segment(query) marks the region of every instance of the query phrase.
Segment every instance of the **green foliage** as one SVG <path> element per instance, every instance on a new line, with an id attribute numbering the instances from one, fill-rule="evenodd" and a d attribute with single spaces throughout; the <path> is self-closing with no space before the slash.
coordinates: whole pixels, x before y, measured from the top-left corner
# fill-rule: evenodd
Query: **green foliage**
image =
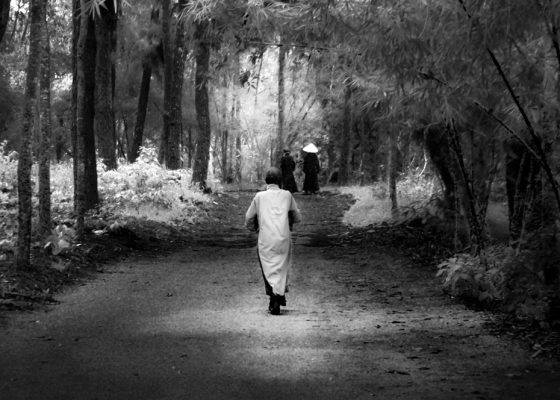
<path id="1" fill-rule="evenodd" d="M 432 215 L 439 215 L 438 200 L 433 196 L 434 190 L 434 181 L 418 175 L 408 174 L 400 178 L 397 183 L 397 191 L 399 206 L 399 215 L 395 220 L 392 216 L 390 202 L 386 183 L 381 181 L 369 186 L 353 186 L 336 188 L 343 194 L 351 194 L 356 201 L 352 207 L 345 213 L 344 222 L 354 226 L 365 226 L 384 222 L 401 223 L 417 217 L 421 214 Z"/>
<path id="2" fill-rule="evenodd" d="M 467 300 L 485 304 L 491 304 L 501 300 L 503 297 L 505 279 L 503 267 L 500 263 L 500 256 L 509 251 L 502 247 L 496 247 L 487 254 L 488 261 L 486 264 L 480 257 L 465 253 L 458 254 L 453 257 L 446 260 L 438 265 L 438 269 L 437 276 L 443 278 L 443 288 L 450 294 Z"/>
<path id="3" fill-rule="evenodd" d="M 558 238 L 559 226 L 552 226 L 548 228 L 541 228 L 524 239 L 520 251 L 505 244 L 488 246 L 480 256 L 475 256 L 462 252 L 439 263 L 437 277 L 441 278 L 443 289 L 451 295 L 477 307 L 503 310 L 517 319 L 544 326 L 560 323 L 560 291 L 558 285 L 560 270 L 560 242 Z M 433 227 L 452 236 L 457 227 L 452 219 L 446 218 L 446 211 L 433 186 L 433 182 L 411 174 L 400 178 L 397 186 L 400 206 L 397 218 L 392 217 L 385 182 L 380 182 L 371 186 L 357 186 L 337 188 L 342 193 L 351 195 L 357 200 L 344 216 L 344 222 L 356 227 L 378 224 L 394 226 L 416 226 L 427 231 Z M 507 231 L 507 220 L 502 221 Z"/>
<path id="4" fill-rule="evenodd" d="M 9 152 L 7 149 L 7 141 L 2 141 L 4 142 L 0 142 L 0 192 L 5 194 L 15 192 L 16 188 L 17 176 L 17 152 Z"/>
<path id="5" fill-rule="evenodd" d="M 87 0 L 85 3 L 85 7 L 83 13 L 92 15 L 95 18 L 101 18 L 101 14 L 102 8 L 107 10 L 108 6 L 107 4 L 110 0 Z M 112 0 L 113 11 L 118 9 L 119 2 L 116 0 Z M 123 0 L 123 4 L 128 7 L 130 7 L 130 3 L 126 0 Z"/>
<path id="6" fill-rule="evenodd" d="M 70 228 L 65 225 L 58 225 L 51 231 L 51 235 L 48 236 L 46 240 L 45 248 L 51 250 L 52 255 L 57 255 L 66 249 L 70 248 L 76 237 L 76 233 L 74 229 Z"/>
<path id="7" fill-rule="evenodd" d="M 557 313 L 558 302 L 560 298 L 557 283 L 557 278 L 547 278 L 546 262 L 551 260 L 550 255 L 546 255 L 546 260 L 542 257 L 541 250 L 526 246 L 524 250 L 518 251 L 508 246 L 491 246 L 480 256 L 462 253 L 448 259 L 438 265 L 437 276 L 443 278 L 443 289 L 451 295 L 482 307 L 495 306 L 518 319 L 538 324 L 542 326 L 559 323 L 560 317 Z M 560 260 L 557 255 L 556 264 Z"/>
<path id="8" fill-rule="evenodd" d="M 9 152 L 6 148 L 8 142 L 5 141 L 0 143 L 0 258 L 6 258 L 1 254 L 11 251 L 15 245 L 16 240 L 17 226 L 17 156 L 15 152 Z"/>
<path id="9" fill-rule="evenodd" d="M 74 182 L 72 162 L 64 162 L 51 164 L 51 203 L 53 218 L 58 221 L 64 221 L 72 218 L 73 208 L 73 192 Z"/>
<path id="10" fill-rule="evenodd" d="M 543 325 L 560 323 L 560 288 L 558 284 L 560 269 L 560 243 L 558 237 L 558 227 L 553 226 L 548 228 L 542 228 L 526 237 L 520 249 L 512 252 L 503 260 L 504 268 L 506 272 L 506 284 L 504 294 L 504 303 L 506 310 L 520 319 L 536 322 Z"/>
<path id="11" fill-rule="evenodd" d="M 104 170 L 104 166 L 100 165 L 101 169 L 99 176 L 99 192 L 104 201 L 101 210 L 102 215 L 112 215 L 117 218 L 129 217 L 142 218 L 175 224 L 194 223 L 198 217 L 197 212 L 202 204 L 206 201 L 207 197 L 190 186 L 191 170 L 167 170 L 158 163 L 156 149 L 143 147 L 137 160 L 134 164 L 121 164 L 117 170 L 109 171 Z"/>
<path id="12" fill-rule="evenodd" d="M 178 226 L 195 223 L 205 212 L 205 205 L 208 201 L 208 196 L 204 195 L 198 190 L 190 187 L 191 170 L 167 170 L 158 163 L 155 148 L 143 147 L 137 162 L 133 164 L 121 164 L 116 171 L 106 171 L 104 163 L 98 162 L 98 181 L 99 191 L 103 200 L 102 206 L 89 214 L 89 226 L 93 228 L 96 234 L 117 231 L 125 226 L 133 219 L 150 220 Z M 48 238 L 35 244 L 48 250 L 55 256 L 75 245 L 73 197 L 73 165 L 69 162 L 51 164 L 51 193 L 53 222 L 55 226 Z M 15 153 L 8 153 L 5 141 L 0 146 L 0 261 L 13 253 L 16 242 L 17 228 L 17 162 Z M 36 180 L 36 172 L 32 178 Z M 34 196 L 33 202 L 38 202 Z"/>

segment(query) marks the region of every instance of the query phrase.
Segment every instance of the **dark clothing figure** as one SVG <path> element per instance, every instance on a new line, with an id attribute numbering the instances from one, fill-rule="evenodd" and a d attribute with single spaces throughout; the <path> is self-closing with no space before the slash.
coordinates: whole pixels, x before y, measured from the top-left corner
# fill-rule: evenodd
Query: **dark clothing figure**
<path id="1" fill-rule="evenodd" d="M 281 159 L 282 184 L 282 188 L 289 191 L 293 193 L 298 191 L 297 185 L 294 177 L 294 173 L 296 164 L 293 158 L 289 152 L 285 151 Z"/>
<path id="2" fill-rule="evenodd" d="M 303 187 L 303 191 L 307 194 L 309 193 L 314 194 L 319 191 L 318 176 L 319 171 L 320 173 L 320 166 L 318 158 L 316 153 L 308 153 L 304 153 L 303 167 L 303 171 L 305 175 Z"/>

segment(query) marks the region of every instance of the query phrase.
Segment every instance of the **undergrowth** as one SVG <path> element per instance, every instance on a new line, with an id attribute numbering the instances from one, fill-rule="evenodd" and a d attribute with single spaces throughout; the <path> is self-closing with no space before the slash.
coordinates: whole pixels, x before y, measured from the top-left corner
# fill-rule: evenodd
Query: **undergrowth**
<path id="1" fill-rule="evenodd" d="M 341 194 L 348 194 L 357 200 L 352 207 L 345 213 L 343 222 L 354 227 L 361 227 L 388 221 L 392 220 L 391 207 L 388 195 L 387 186 L 384 182 L 377 182 L 370 186 L 348 186 L 337 188 Z M 408 175 L 397 181 L 397 198 L 401 214 L 410 208 L 416 209 L 418 211 L 433 198 L 435 192 L 437 192 L 435 183 L 433 179 L 427 179 L 421 176 Z"/>
<path id="2" fill-rule="evenodd" d="M 560 291 L 559 286 L 560 252 L 559 227 L 551 231 L 541 228 L 525 238 L 524 242 L 513 248 L 502 238 L 507 229 L 507 215 L 490 215 L 493 224 L 503 225 L 498 228 L 491 226 L 501 235 L 500 240 L 492 239 L 481 253 L 474 256 L 464 244 L 467 238 L 465 229 L 452 213 L 444 208 L 432 181 L 410 177 L 397 182 L 399 209 L 396 215 L 392 215 L 386 185 L 383 181 L 370 186 L 339 188 L 340 193 L 351 194 L 357 200 L 344 217 L 344 222 L 375 238 L 377 244 L 393 240 L 385 236 L 390 235 L 402 242 L 411 228 L 415 230 L 414 236 L 424 237 L 425 247 L 414 241 L 406 241 L 412 252 L 432 252 L 434 273 L 440 278 L 444 292 L 477 309 L 488 309 L 501 312 L 517 322 L 543 328 L 560 328 Z M 432 236 L 441 238 L 440 247 L 445 246 L 453 253 L 446 256 L 446 249 L 435 250 L 432 245 Z M 425 253 L 420 257 L 411 254 L 412 259 L 431 260 Z M 381 238 L 374 235 L 378 230 L 384 233 Z"/>
<path id="3" fill-rule="evenodd" d="M 191 171 L 186 169 L 178 170 L 167 170 L 158 163 L 155 148 L 143 147 L 136 163 L 132 164 L 121 162 L 117 170 L 107 170 L 102 162 L 98 162 L 98 188 L 101 201 L 99 207 L 89 212 L 86 224 L 94 235 L 112 234 L 140 221 L 153 221 L 178 227 L 196 223 L 207 214 L 206 206 L 210 198 L 191 186 Z M 74 230 L 73 179 L 72 163 L 64 162 L 51 165 L 51 193 L 53 228 L 50 236 L 45 240 L 34 235 L 33 247 L 36 253 L 44 252 L 55 256 L 65 252 L 70 252 L 83 243 L 77 243 Z M 9 262 L 14 253 L 17 231 L 17 157 L 6 152 L 4 143 L 0 143 L 0 261 Z M 34 192 L 33 203 L 33 210 L 37 210 L 36 183 L 37 175 L 35 166 L 32 176 Z M 34 227 L 37 220 L 37 215 L 33 215 Z"/>
<path id="4" fill-rule="evenodd" d="M 142 148 L 140 155 L 134 164 L 123 163 L 115 170 L 106 170 L 104 166 L 100 166 L 99 183 L 99 191 L 103 201 L 100 211 L 100 215 L 112 215 L 122 220 L 130 217 L 162 222 L 178 225 L 195 223 L 200 216 L 201 207 L 209 197 L 191 187 L 191 171 L 186 169 L 170 170 L 161 167 L 157 160 L 156 150 L 152 148 Z"/>

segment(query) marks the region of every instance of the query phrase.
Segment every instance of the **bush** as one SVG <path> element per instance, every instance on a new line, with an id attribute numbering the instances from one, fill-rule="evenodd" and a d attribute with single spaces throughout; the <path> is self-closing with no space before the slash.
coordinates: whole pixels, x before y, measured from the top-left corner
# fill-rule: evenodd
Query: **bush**
<path id="1" fill-rule="evenodd" d="M 17 213 L 18 209 L 17 196 L 17 153 L 13 152 L 8 153 L 6 148 L 7 142 L 0 142 L 0 260 L 6 258 L 6 253 L 10 253 L 15 246 L 17 230 Z"/>
<path id="2" fill-rule="evenodd" d="M 504 304 L 507 311 L 514 314 L 517 318 L 537 323 L 541 325 L 560 324 L 560 289 L 559 285 L 560 251 L 560 245 L 555 227 L 541 229 L 528 235 L 524 241 L 521 250 L 511 253 L 509 257 L 504 260 L 504 268 L 506 272 L 506 281 L 504 293 Z"/>
<path id="3" fill-rule="evenodd" d="M 474 256 L 464 253 L 458 254 L 444 261 L 438 265 L 437 277 L 443 277 L 443 287 L 445 291 L 452 295 L 463 299 L 472 302 L 480 303 L 484 305 L 495 304 L 503 299 L 505 278 L 504 269 L 500 262 L 503 256 L 510 250 L 508 248 L 496 246 L 488 250 L 485 255 L 485 261 L 479 256 Z"/>
<path id="4" fill-rule="evenodd" d="M 191 188 L 191 170 L 167 170 L 158 163 L 155 149 L 143 147 L 136 163 L 132 164 L 121 163 L 117 170 L 107 171 L 103 162 L 98 162 L 98 188 L 102 204 L 98 209 L 90 212 L 89 223 L 98 233 L 122 228 L 131 219 L 150 220 L 175 225 L 194 223 L 205 213 L 205 205 L 210 199 L 195 188 Z M 33 243 L 37 248 L 46 244 L 54 255 L 69 247 L 73 240 L 73 236 L 71 228 L 74 223 L 74 208 L 73 204 L 74 188 L 73 167 L 71 162 L 51 164 L 51 189 L 52 215 L 54 228 L 45 243 Z M 0 146 L 0 261 L 5 259 L 12 253 L 16 245 L 17 227 L 17 154 L 7 153 L 5 141 Z M 36 165 L 31 180 L 36 181 Z M 33 201 L 35 206 L 38 199 L 34 196 Z M 37 215 L 34 215 L 34 227 Z M 38 185 L 33 184 L 35 191 Z M 34 206 L 34 212 L 39 208 Z"/>
<path id="5" fill-rule="evenodd" d="M 392 220 L 391 207 L 387 186 L 385 182 L 380 181 L 370 186 L 361 186 L 341 187 L 337 189 L 341 194 L 351 194 L 356 201 L 349 210 L 345 213 L 344 222 L 353 226 L 366 226 Z M 432 199 L 434 192 L 434 181 L 426 179 L 422 176 L 410 175 L 402 176 L 397 183 L 397 191 L 399 207 L 399 213 L 401 214 L 413 211 L 418 211 L 425 208 L 426 204 L 433 203 Z"/>
<path id="6" fill-rule="evenodd" d="M 497 307 L 519 320 L 544 326 L 560 324 L 560 292 L 556 270 L 549 271 L 550 266 L 558 267 L 560 260 L 560 256 L 550 254 L 551 248 L 560 251 L 557 247 L 546 245 L 547 239 L 542 238 L 542 231 L 537 245 L 534 241 L 529 241 L 521 252 L 506 245 L 492 246 L 485 251 L 484 258 L 467 254 L 459 254 L 439 264 L 437 276 L 442 277 L 444 290 L 451 295 L 482 307 Z"/>
<path id="7" fill-rule="evenodd" d="M 191 187 L 191 170 L 168 170 L 162 167 L 157 160 L 155 149 L 142 147 L 137 161 L 133 164 L 123 164 L 113 171 L 101 170 L 99 176 L 99 191 L 104 203 L 100 209 L 102 215 L 112 215 L 117 218 L 133 217 L 175 224 L 190 223 L 196 222 L 202 204 L 208 201 L 208 197 L 196 189 Z"/>

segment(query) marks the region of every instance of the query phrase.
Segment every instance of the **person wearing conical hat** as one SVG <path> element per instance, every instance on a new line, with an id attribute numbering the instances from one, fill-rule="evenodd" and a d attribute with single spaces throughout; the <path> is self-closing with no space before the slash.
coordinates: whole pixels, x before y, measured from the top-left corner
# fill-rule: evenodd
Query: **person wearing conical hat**
<path id="1" fill-rule="evenodd" d="M 305 175 L 303 187 L 304 194 L 314 194 L 319 191 L 318 176 L 319 171 L 320 173 L 320 164 L 317 155 L 318 149 L 312 142 L 302 149 L 304 151 L 303 166 L 303 171 Z"/>
<path id="2" fill-rule="evenodd" d="M 257 251 L 265 286 L 265 292 L 270 297 L 269 308 L 270 313 L 274 315 L 280 315 L 280 306 L 286 306 L 286 299 L 285 294 L 288 290 L 288 278 L 292 263 L 292 247 L 291 232 L 293 224 L 301 221 L 301 214 L 291 193 L 280 188 L 282 177 L 281 171 L 277 168 L 273 167 L 267 172 L 265 180 L 267 186 L 265 191 L 258 192 L 253 199 L 246 213 L 245 222 L 248 229 L 258 231 Z"/>

